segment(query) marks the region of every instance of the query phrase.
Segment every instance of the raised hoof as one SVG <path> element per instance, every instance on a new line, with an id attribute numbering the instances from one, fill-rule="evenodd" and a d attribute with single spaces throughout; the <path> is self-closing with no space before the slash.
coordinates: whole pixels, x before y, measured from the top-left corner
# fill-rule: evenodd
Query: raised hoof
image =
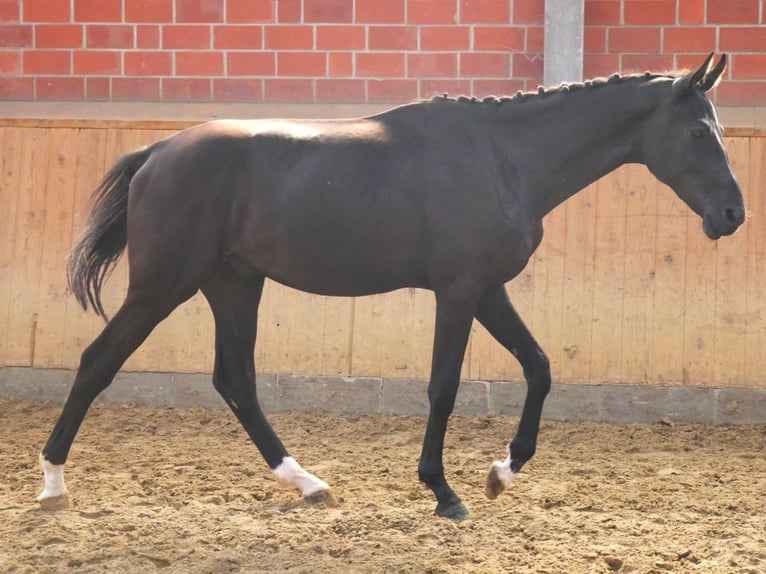
<path id="1" fill-rule="evenodd" d="M 308 505 L 315 506 L 321 506 L 331 508 L 338 507 L 339 504 L 330 490 L 321 490 L 303 497 L 303 501 Z"/>
<path id="2" fill-rule="evenodd" d="M 71 507 L 71 502 L 67 492 L 56 496 L 43 498 L 38 498 L 37 500 L 43 510 L 63 510 Z"/>
<path id="3" fill-rule="evenodd" d="M 435 511 L 435 514 L 441 517 L 450 519 L 456 522 L 459 522 L 465 519 L 469 516 L 469 512 L 462 502 L 458 501 L 458 502 L 447 505 L 438 504 Z"/>
<path id="4" fill-rule="evenodd" d="M 497 465 L 492 465 L 486 478 L 485 493 L 488 499 L 493 500 L 497 498 L 505 489 L 506 487 L 499 475 Z"/>

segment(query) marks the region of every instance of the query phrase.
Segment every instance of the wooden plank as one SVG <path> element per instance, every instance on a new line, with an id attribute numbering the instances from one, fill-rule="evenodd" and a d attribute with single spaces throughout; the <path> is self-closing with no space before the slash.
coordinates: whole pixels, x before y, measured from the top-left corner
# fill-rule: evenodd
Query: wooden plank
<path id="1" fill-rule="evenodd" d="M 67 288 L 66 275 L 66 263 L 71 241 L 78 154 L 78 129 L 56 129 L 50 133 L 50 160 L 48 164 L 47 184 L 48 188 L 44 215 L 43 234 L 43 251 L 41 259 L 40 298 L 38 304 L 38 313 L 33 366 L 40 368 L 59 368 L 63 366 Z"/>
<path id="2" fill-rule="evenodd" d="M 647 382 L 651 381 L 649 356 L 652 328 L 655 263 L 656 223 L 656 190 L 658 183 L 643 166 L 630 165 L 623 168 L 626 199 L 626 239 L 624 276 L 622 342 L 620 380 L 626 383 Z"/>
<path id="3" fill-rule="evenodd" d="M 748 166 L 748 199 L 746 205 L 751 214 L 745 225 L 744 233 L 747 241 L 746 282 L 746 315 L 747 321 L 744 340 L 745 350 L 745 367 L 743 383 L 748 386 L 756 388 L 766 386 L 766 197 L 763 191 L 766 187 L 766 138 L 752 138 L 750 142 L 750 154 Z"/>
<path id="4" fill-rule="evenodd" d="M 6 346 L 6 365 L 31 366 L 33 362 L 34 346 L 40 285 L 41 263 L 44 244 L 44 226 L 46 206 L 47 182 L 51 129 L 25 130 L 21 141 L 22 157 L 18 187 L 19 198 L 17 208 L 13 246 L 9 317 L 8 324 L 9 337 Z"/>
<path id="5" fill-rule="evenodd" d="M 75 188 L 70 236 L 68 239 L 67 254 L 84 230 L 91 207 L 91 195 L 106 171 L 106 158 L 107 132 L 103 130 L 81 129 L 78 133 L 76 152 L 77 156 L 75 171 Z M 65 300 L 64 329 L 64 344 L 62 366 L 66 368 L 78 368 L 81 353 L 92 341 L 104 326 L 102 319 L 96 316 L 92 311 L 84 312 L 73 296 L 69 294 Z"/>
<path id="6" fill-rule="evenodd" d="M 596 186 L 592 184 L 568 201 L 566 212 L 566 247 L 564 263 L 563 307 L 561 335 L 563 344 L 560 375 L 561 381 L 572 382 L 590 381 L 591 371 L 592 328 L 594 265 L 593 257 L 596 231 Z"/>
<path id="7" fill-rule="evenodd" d="M 350 376 L 376 376 L 382 374 L 383 340 L 382 320 L 385 309 L 383 294 L 357 298 L 355 302 L 351 340 L 351 363 Z"/>
<path id="8" fill-rule="evenodd" d="M 716 280 L 715 369 L 715 386 L 742 386 L 745 374 L 745 347 L 743 340 L 746 331 L 747 317 L 747 308 L 746 289 L 742 288 L 747 272 L 747 246 L 748 238 L 746 232 L 720 239 L 717 244 Z M 737 176 L 744 195 L 749 188 L 749 169 L 747 164 L 750 158 L 750 140 L 746 138 L 727 138 L 727 147 L 733 171 Z"/>
<path id="9" fill-rule="evenodd" d="M 12 336 L 11 326 L 9 324 L 11 309 L 12 278 L 15 270 L 14 259 L 14 239 L 16 235 L 16 224 L 21 185 L 25 175 L 22 171 L 23 143 L 25 130 L 18 128 L 0 128 L 0 223 L 0 272 L 0 367 L 7 364 L 7 347 Z"/>
<path id="10" fill-rule="evenodd" d="M 350 359 L 354 309 L 354 302 L 353 298 L 327 297 L 324 302 L 324 311 L 322 327 L 322 362 L 321 373 L 328 375 L 350 376 Z"/>
<path id="11" fill-rule="evenodd" d="M 625 274 L 626 224 L 625 170 L 621 170 L 601 180 L 597 185 L 595 237 L 593 259 L 594 258 L 591 336 L 591 374 L 590 379 L 591 383 L 618 382 L 620 378 L 622 348 L 624 272 Z"/>
<path id="12" fill-rule="evenodd" d="M 279 323 L 277 314 L 279 290 L 283 288 L 271 280 L 267 280 L 264 285 L 264 290 L 259 308 L 258 327 L 255 356 L 256 373 L 278 373 L 279 357 Z M 214 349 L 207 351 L 209 364 L 213 366 Z"/>

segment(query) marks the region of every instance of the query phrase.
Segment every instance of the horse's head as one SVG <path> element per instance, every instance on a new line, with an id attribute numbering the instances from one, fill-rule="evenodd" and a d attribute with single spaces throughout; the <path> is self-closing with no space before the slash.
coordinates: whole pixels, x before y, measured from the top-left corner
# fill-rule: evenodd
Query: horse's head
<path id="1" fill-rule="evenodd" d="M 745 220 L 745 211 L 741 191 L 731 169 L 724 146 L 722 128 L 718 122 L 714 108 L 705 93 L 717 84 L 726 65 L 726 57 L 722 55 L 716 66 L 712 67 L 712 52 L 699 69 L 674 79 L 663 102 L 655 110 L 642 137 L 643 154 L 648 168 L 660 180 L 671 187 L 684 202 L 703 219 L 703 230 L 710 239 L 732 234 Z"/>

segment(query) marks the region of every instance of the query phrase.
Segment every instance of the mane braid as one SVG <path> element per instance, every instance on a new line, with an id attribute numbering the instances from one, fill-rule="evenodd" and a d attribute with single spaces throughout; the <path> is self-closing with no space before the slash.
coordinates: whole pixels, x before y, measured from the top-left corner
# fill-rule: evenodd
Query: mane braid
<path id="1" fill-rule="evenodd" d="M 523 102 L 533 99 L 564 93 L 579 91 L 583 89 L 593 89 L 609 85 L 624 83 L 640 79 L 645 80 L 660 78 L 672 78 L 677 76 L 672 74 L 646 72 L 624 75 L 617 73 L 606 78 L 598 77 L 581 82 L 563 83 L 558 86 L 546 88 L 540 85 L 535 91 L 518 91 L 514 94 L 509 96 L 487 96 L 480 98 L 465 95 L 451 96 L 447 93 L 431 98 L 431 101 L 448 101 L 467 104 L 502 104 L 508 102 Z"/>

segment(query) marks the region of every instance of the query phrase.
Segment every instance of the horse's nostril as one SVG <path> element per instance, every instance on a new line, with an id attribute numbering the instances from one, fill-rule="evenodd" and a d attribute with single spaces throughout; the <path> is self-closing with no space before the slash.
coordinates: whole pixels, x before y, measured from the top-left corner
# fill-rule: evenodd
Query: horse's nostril
<path id="1" fill-rule="evenodd" d="M 735 211 L 732 209 L 726 209 L 725 212 L 726 219 L 731 222 L 734 222 L 736 219 Z"/>

